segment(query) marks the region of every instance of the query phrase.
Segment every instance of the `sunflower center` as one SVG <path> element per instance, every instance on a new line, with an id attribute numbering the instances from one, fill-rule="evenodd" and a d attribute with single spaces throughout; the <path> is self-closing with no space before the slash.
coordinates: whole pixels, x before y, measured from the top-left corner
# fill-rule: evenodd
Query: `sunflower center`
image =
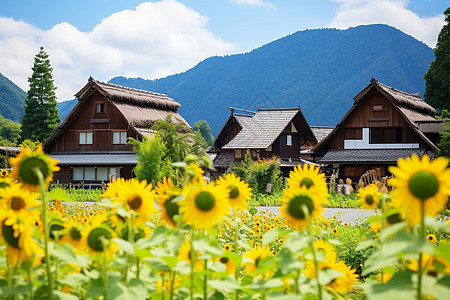
<path id="1" fill-rule="evenodd" d="M 89 233 L 87 241 L 90 248 L 95 251 L 100 252 L 104 250 L 104 246 L 102 240 L 104 239 L 109 241 L 112 237 L 111 233 L 106 229 L 104 228 L 99 227 L 94 229 Z"/>
<path id="2" fill-rule="evenodd" d="M 82 234 L 81 236 L 81 231 L 75 227 L 72 227 L 70 230 L 70 236 L 73 240 L 77 241 L 81 240 Z"/>
<path id="3" fill-rule="evenodd" d="M 32 185 L 38 185 L 39 181 L 38 177 L 34 174 L 33 169 L 38 168 L 41 172 L 43 176 L 44 180 L 49 176 L 51 170 L 50 170 L 47 162 L 42 158 L 32 156 L 34 157 L 29 157 L 24 159 L 20 164 L 18 173 L 23 182 Z"/>
<path id="4" fill-rule="evenodd" d="M 21 197 L 17 196 L 13 196 L 11 199 L 10 205 L 11 209 L 16 210 L 16 211 L 19 210 L 24 209 L 26 207 L 25 200 Z"/>
<path id="5" fill-rule="evenodd" d="M 164 205 L 166 212 L 167 216 L 173 221 L 174 221 L 174 216 L 178 215 L 179 213 L 179 206 L 176 202 L 172 201 L 176 198 L 174 197 L 167 199 L 167 201 L 165 201 Z"/>
<path id="6" fill-rule="evenodd" d="M 303 178 L 300 183 L 300 187 L 305 186 L 306 186 L 307 190 L 308 189 L 315 184 L 313 182 L 310 178 Z"/>
<path id="7" fill-rule="evenodd" d="M 226 264 L 229 260 L 229 258 L 227 257 L 221 257 L 220 260 L 221 263 Z"/>
<path id="8" fill-rule="evenodd" d="M 401 222 L 402 220 L 399 213 L 396 213 L 387 217 L 386 218 L 387 222 L 391 225 Z"/>
<path id="9" fill-rule="evenodd" d="M 135 210 L 139 209 L 142 205 L 143 201 L 142 197 L 138 194 L 135 194 L 134 196 L 127 200 L 127 203 L 131 209 Z"/>
<path id="10" fill-rule="evenodd" d="M 365 196 L 365 200 L 366 204 L 371 205 L 374 203 L 374 199 L 373 195 L 369 195 L 371 194 Z"/>
<path id="11" fill-rule="evenodd" d="M 416 197 L 422 200 L 428 199 L 433 196 L 438 192 L 439 186 L 439 182 L 434 174 L 430 172 L 426 171 L 420 171 L 411 176 L 409 183 L 409 188 L 412 194 Z"/>
<path id="12" fill-rule="evenodd" d="M 58 236 L 62 236 L 58 233 L 64 229 L 64 226 L 57 224 L 52 224 L 50 227 L 49 237 L 53 240 L 55 239 L 55 235 L 58 234 Z"/>
<path id="13" fill-rule="evenodd" d="M 7 225 L 5 224 L 6 220 L 4 220 L 2 224 L 2 235 L 7 243 L 12 247 L 18 249 L 20 249 L 18 244 L 20 236 L 20 233 L 18 237 L 14 237 L 14 230 L 12 225 Z"/>
<path id="14" fill-rule="evenodd" d="M 255 265 L 257 268 L 261 260 L 261 257 L 259 256 L 255 258 Z"/>
<path id="15" fill-rule="evenodd" d="M 431 240 L 429 241 L 434 240 L 433 236 L 429 236 L 428 239 Z"/>
<path id="16" fill-rule="evenodd" d="M 228 185 L 229 194 L 229 198 L 235 199 L 236 198 L 239 196 L 239 191 L 237 187 L 233 185 L 229 186 Z"/>
<path id="17" fill-rule="evenodd" d="M 305 206 L 309 213 L 310 215 L 314 208 L 314 204 L 312 200 L 309 196 L 303 195 L 298 195 L 291 199 L 288 205 L 287 210 L 291 216 L 297 219 L 305 219 L 305 214 L 302 207 Z"/>
<path id="18" fill-rule="evenodd" d="M 211 210 L 214 206 L 215 202 L 214 196 L 209 192 L 205 191 L 202 191 L 197 195 L 195 199 L 195 203 L 199 210 L 203 211 L 207 211 Z"/>

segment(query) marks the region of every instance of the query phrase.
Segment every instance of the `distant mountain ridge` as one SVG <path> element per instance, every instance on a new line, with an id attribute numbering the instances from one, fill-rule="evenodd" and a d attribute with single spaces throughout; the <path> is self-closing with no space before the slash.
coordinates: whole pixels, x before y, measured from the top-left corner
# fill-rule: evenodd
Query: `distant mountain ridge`
<path id="1" fill-rule="evenodd" d="M 378 24 L 359 26 L 345 30 L 323 29 L 300 31 L 267 44 L 248 53 L 206 59 L 185 72 L 160 79 L 150 80 L 135 78 L 116 77 L 110 80 L 111 83 L 167 94 L 181 104 L 180 113 L 191 125 L 202 118 L 210 124 L 214 135 L 218 132 L 229 115 L 228 106 L 256 110 L 258 106 L 265 107 L 295 107 L 300 106 L 310 125 L 336 125 L 351 106 L 353 102 L 352 98 L 367 85 L 372 77 L 385 84 L 407 92 L 419 92 L 423 95 L 425 87 L 424 75 L 434 57 L 433 49 L 421 42 L 393 27 Z"/>
<path id="2" fill-rule="evenodd" d="M 3 117 L 11 120 L 15 122 L 21 123 L 21 118 L 24 113 L 24 107 L 27 93 L 20 89 L 19 87 L 6 77 L 0 73 L 0 113 Z"/>

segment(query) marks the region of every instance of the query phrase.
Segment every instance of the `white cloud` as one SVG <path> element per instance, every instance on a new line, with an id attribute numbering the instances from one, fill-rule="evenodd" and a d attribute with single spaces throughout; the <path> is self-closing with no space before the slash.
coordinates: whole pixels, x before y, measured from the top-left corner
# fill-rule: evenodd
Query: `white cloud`
<path id="1" fill-rule="evenodd" d="M 27 23 L 9 18 L 0 18 L 0 72 L 26 91 L 28 87 L 27 79 L 30 75 L 34 57 L 42 44 L 49 54 L 59 101 L 72 99 L 74 94 L 86 83 L 89 76 L 105 81 L 117 75 L 136 76 L 153 79 L 184 71 L 209 56 L 227 54 L 234 50 L 234 46 L 220 39 L 207 29 L 208 19 L 197 12 L 174 0 L 165 0 L 155 3 L 150 2 L 142 3 L 133 10 L 126 10 L 115 13 L 104 19 L 89 32 L 83 32 L 67 22 L 57 24 L 47 31 L 43 31 Z"/>
<path id="2" fill-rule="evenodd" d="M 232 0 L 230 1 L 239 5 L 246 6 L 264 7 L 268 8 L 275 9 L 275 6 L 271 3 L 265 2 L 261 0 Z"/>
<path id="3" fill-rule="evenodd" d="M 381 23 L 390 25 L 410 35 L 434 48 L 436 45 L 438 35 L 445 22 L 443 15 L 425 17 L 421 17 L 407 8 L 408 1 L 406 0 L 334 0 L 334 2 L 342 3 L 338 9 L 335 17 L 327 27 L 343 29 L 364 24 L 368 24 Z"/>

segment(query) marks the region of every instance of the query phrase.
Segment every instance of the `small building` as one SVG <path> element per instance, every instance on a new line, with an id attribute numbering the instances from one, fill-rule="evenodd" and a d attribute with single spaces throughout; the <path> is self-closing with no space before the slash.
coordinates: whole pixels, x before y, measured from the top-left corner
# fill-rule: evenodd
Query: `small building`
<path id="1" fill-rule="evenodd" d="M 438 151 L 437 144 L 443 121 L 435 118 L 436 112 L 434 108 L 423 101 L 419 94 L 407 93 L 385 85 L 372 78 L 369 85 L 354 97 L 354 104 L 331 133 L 316 145 L 313 149 L 315 160 L 322 164 L 328 164 L 334 171 L 338 178 L 343 179 L 349 178 L 354 182 L 358 182 L 361 176 L 369 170 L 380 169 L 380 176 L 389 176 L 388 166 L 395 165 L 398 159 L 416 154 L 420 157 L 427 153 L 432 159 Z"/>
<path id="2" fill-rule="evenodd" d="M 281 164 L 280 166 L 285 175 L 297 165 L 302 165 L 307 162 L 301 158 L 301 151 L 310 149 L 318 142 L 299 107 L 297 108 L 278 108 L 274 109 L 264 108 L 259 108 L 257 112 L 244 111 L 246 114 L 236 113 L 236 109 L 232 109 L 231 114 L 224 126 L 219 133 L 212 148 L 216 153 L 213 163 L 219 173 L 225 171 L 233 162 L 237 162 L 243 160 L 248 150 L 254 160 L 275 157 L 280 158 Z"/>
<path id="3" fill-rule="evenodd" d="M 43 145 L 44 151 L 53 158 L 58 159 L 61 170 L 54 175 L 54 181 L 63 184 L 74 184 L 82 182 L 85 186 L 98 187 L 103 183 L 121 177 L 126 179 L 134 177 L 133 169 L 137 163 L 136 155 L 132 145 L 127 144 L 127 139 L 132 138 L 140 140 L 145 136 L 150 138 L 154 132 L 150 129 L 157 119 L 164 119 L 170 114 L 174 123 L 188 123 L 176 112 L 181 105 L 166 95 L 98 81 L 90 77 L 88 83 L 75 95 L 79 101 L 56 131 Z"/>

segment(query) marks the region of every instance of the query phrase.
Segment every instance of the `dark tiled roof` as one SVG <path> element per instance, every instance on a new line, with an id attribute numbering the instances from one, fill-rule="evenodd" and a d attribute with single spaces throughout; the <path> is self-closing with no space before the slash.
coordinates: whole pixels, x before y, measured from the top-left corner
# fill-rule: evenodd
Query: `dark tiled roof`
<path id="1" fill-rule="evenodd" d="M 266 149 L 272 144 L 289 123 L 300 110 L 298 107 L 293 109 L 259 109 L 257 113 L 251 118 L 247 124 L 236 136 L 236 137 L 223 147 L 223 149 Z"/>
<path id="2" fill-rule="evenodd" d="M 334 127 L 322 126 L 311 126 L 311 130 L 312 130 L 316 138 L 318 143 L 323 139 L 329 134 L 330 134 Z"/>
<path id="3" fill-rule="evenodd" d="M 94 154 L 91 153 L 87 154 L 51 154 L 50 157 L 59 160 L 58 165 L 120 165 L 133 165 L 137 164 L 136 154 L 132 153 L 124 154 Z"/>
<path id="4" fill-rule="evenodd" d="M 444 120 L 440 119 L 442 120 L 424 121 L 416 122 L 417 125 L 419 130 L 424 133 L 436 133 L 441 131 L 443 126 Z"/>
<path id="5" fill-rule="evenodd" d="M 234 152 L 232 151 L 220 151 L 222 152 L 218 153 L 213 162 L 214 167 L 217 168 L 228 168 L 234 161 Z"/>
<path id="6" fill-rule="evenodd" d="M 330 149 L 323 158 L 319 160 L 319 163 L 323 163 L 330 164 L 334 163 L 339 164 L 351 164 L 374 163 L 394 163 L 400 158 L 408 157 L 416 153 L 421 158 L 425 152 L 425 149 Z"/>
<path id="7" fill-rule="evenodd" d="M 253 116 L 254 115 L 250 115 L 238 114 L 235 113 L 233 114 L 235 118 L 239 124 L 242 128 L 246 127 L 250 122 Z"/>

